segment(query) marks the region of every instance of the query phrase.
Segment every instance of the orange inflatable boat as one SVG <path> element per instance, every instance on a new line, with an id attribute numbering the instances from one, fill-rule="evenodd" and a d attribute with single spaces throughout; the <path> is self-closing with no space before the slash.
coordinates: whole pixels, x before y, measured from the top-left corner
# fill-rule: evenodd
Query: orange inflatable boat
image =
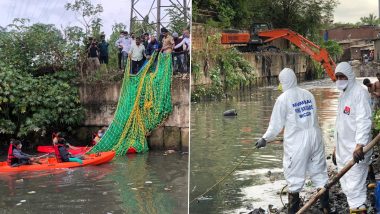
<path id="1" fill-rule="evenodd" d="M 90 150 L 92 148 L 90 147 L 76 147 L 79 149 L 69 149 L 68 151 L 73 155 L 83 154 Z M 52 146 L 37 146 L 37 151 L 41 153 L 54 153 L 54 147 Z"/>
<path id="2" fill-rule="evenodd" d="M 71 168 L 87 166 L 92 165 L 98 165 L 109 162 L 115 157 L 115 153 L 114 151 L 111 151 L 107 152 L 101 152 L 97 154 L 93 154 L 85 155 L 85 159 L 83 160 L 83 164 L 80 164 L 76 162 L 57 162 L 56 158 L 55 157 L 51 158 L 52 157 L 46 158 L 41 158 L 40 161 L 41 164 L 24 165 L 13 167 L 9 166 L 6 161 L 4 162 L 0 162 L 0 172 L 11 172 L 30 171 L 47 170 L 65 168 Z"/>

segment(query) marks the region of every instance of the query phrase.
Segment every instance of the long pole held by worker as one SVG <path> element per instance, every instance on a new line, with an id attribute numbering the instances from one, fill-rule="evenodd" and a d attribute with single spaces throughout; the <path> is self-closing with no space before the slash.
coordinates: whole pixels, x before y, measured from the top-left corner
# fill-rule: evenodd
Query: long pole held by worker
<path id="1" fill-rule="evenodd" d="M 314 195 L 297 213 L 298 214 L 304 213 L 306 211 L 323 195 L 326 190 L 330 188 L 337 183 L 342 176 L 351 169 L 352 166 L 354 166 L 355 162 L 352 158 L 344 167 L 344 168 L 335 175 L 328 184 Z M 380 134 L 378 134 L 368 145 L 363 148 L 363 152 L 366 153 L 376 145 L 380 139 Z"/>

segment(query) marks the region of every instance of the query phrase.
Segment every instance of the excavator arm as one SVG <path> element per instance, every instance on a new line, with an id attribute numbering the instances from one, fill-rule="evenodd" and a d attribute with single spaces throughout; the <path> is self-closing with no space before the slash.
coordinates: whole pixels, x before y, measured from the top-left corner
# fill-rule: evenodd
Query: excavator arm
<path id="1" fill-rule="evenodd" d="M 228 32 L 222 33 L 221 44 L 238 44 L 257 45 L 261 45 L 280 38 L 286 39 L 298 47 L 304 52 L 311 56 L 315 60 L 321 63 L 330 78 L 335 82 L 335 78 L 334 71 L 336 66 L 335 63 L 328 54 L 327 50 L 316 45 L 312 42 L 305 38 L 301 35 L 289 29 L 275 29 L 269 30 L 260 31 L 252 36 L 247 32 Z"/>
<path id="2" fill-rule="evenodd" d="M 258 33 L 258 37 L 266 39 L 262 42 L 265 43 L 281 38 L 286 39 L 298 47 L 304 52 L 311 56 L 315 60 L 321 63 L 330 78 L 334 81 L 336 80 L 335 78 L 334 71 L 336 66 L 335 63 L 328 54 L 327 50 L 316 45 L 312 42 L 305 38 L 301 35 L 295 32 L 288 29 L 274 29 L 276 30 L 263 31 Z"/>

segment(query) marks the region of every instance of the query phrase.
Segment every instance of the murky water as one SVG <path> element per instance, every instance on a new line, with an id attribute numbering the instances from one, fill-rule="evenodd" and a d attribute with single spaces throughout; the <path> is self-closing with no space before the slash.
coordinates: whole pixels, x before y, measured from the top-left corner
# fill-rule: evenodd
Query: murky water
<path id="1" fill-rule="evenodd" d="M 275 87 L 254 90 L 247 95 L 227 101 L 196 104 L 192 103 L 191 112 L 191 142 L 190 201 L 202 193 L 224 176 L 253 149 L 255 141 L 262 136 L 266 130 L 274 103 L 279 94 Z M 221 184 L 211 191 L 201 200 L 193 202 L 190 206 L 190 213 L 238 213 L 260 207 L 266 209 L 269 203 L 278 207 L 282 205 L 279 193 L 286 184 L 283 177 L 282 164 L 283 149 L 281 144 L 274 144 L 253 152 L 239 168 Z M 310 90 L 316 98 L 320 125 L 323 130 L 323 137 L 325 142 L 327 155 L 331 154 L 334 144 L 333 140 L 334 126 L 336 116 L 337 100 L 339 93 L 334 84 L 329 79 L 301 84 L 301 87 Z M 237 109 L 238 115 L 235 119 L 221 116 L 224 111 L 233 108 Z M 283 198 L 285 204 L 287 200 L 286 194 Z M 357 81 L 362 83 L 362 78 Z"/>
<path id="2" fill-rule="evenodd" d="M 170 154 L 164 157 L 163 152 L 151 152 L 145 154 L 137 155 L 128 155 L 128 157 L 118 157 L 108 164 L 79 168 L 74 169 L 6 174 L 0 172 L 0 214 L 43 213 L 89 213 L 93 214 L 120 213 L 149 213 L 153 214 L 170 213 L 187 213 L 188 206 L 187 183 L 187 171 L 188 155 Z"/>

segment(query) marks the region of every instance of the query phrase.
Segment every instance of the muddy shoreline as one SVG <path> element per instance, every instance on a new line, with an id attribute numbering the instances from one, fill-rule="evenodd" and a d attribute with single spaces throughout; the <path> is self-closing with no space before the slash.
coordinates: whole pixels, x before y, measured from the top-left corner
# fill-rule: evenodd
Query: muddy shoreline
<path id="1" fill-rule="evenodd" d="M 346 197 L 342 191 L 341 187 L 339 182 L 331 188 L 329 192 L 330 198 L 329 200 L 331 209 L 331 213 L 337 213 L 335 214 L 345 213 L 349 213 L 349 209 Z M 285 206 L 283 207 L 275 207 L 269 203 L 267 207 L 251 207 L 251 209 L 247 209 L 247 212 L 239 212 L 239 214 L 287 214 L 286 202 L 287 204 L 287 199 L 286 188 L 282 193 L 282 199 L 284 200 Z M 367 189 L 367 207 L 368 205 L 367 214 L 375 214 L 375 196 L 374 194 L 375 188 L 372 189 Z M 374 151 L 372 158 L 372 163 L 374 170 L 376 178 L 380 178 L 380 160 L 378 159 L 379 155 L 379 146 L 375 146 Z M 301 200 L 301 206 L 308 201 L 315 192 L 315 188 L 304 188 L 300 194 Z M 330 179 L 337 174 L 337 169 L 335 165 L 333 165 L 331 158 L 333 154 L 329 154 L 326 158 L 327 159 L 328 171 L 329 177 Z M 320 214 L 321 212 L 319 208 L 320 207 L 319 200 L 305 213 L 316 214 Z M 371 182 L 369 178 L 367 178 L 366 186 Z M 281 193 L 282 192 L 278 192 L 279 198 Z"/>

